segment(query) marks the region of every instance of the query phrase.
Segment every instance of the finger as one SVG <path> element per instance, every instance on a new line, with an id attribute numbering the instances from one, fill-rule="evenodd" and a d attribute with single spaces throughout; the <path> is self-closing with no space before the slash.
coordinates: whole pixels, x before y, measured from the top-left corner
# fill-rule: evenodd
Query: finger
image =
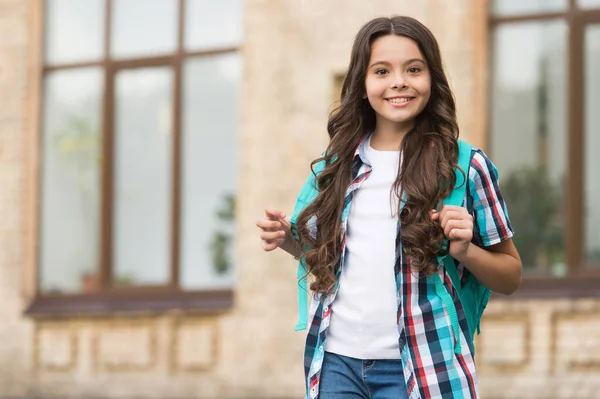
<path id="1" fill-rule="evenodd" d="M 284 217 L 280 217 L 279 219 L 278 217 L 278 221 L 284 229 L 291 230 L 291 222 L 289 218 Z"/>
<path id="2" fill-rule="evenodd" d="M 271 220 L 264 218 L 262 219 L 261 219 L 256 222 L 256 226 L 262 229 L 269 230 L 279 230 L 281 227 L 281 222 Z"/>
<path id="3" fill-rule="evenodd" d="M 445 209 L 446 210 L 442 210 L 442 212 L 440 215 L 440 223 L 443 229 L 446 229 L 446 227 L 449 221 L 454 220 L 459 220 L 458 214 L 456 211 Z"/>
<path id="4" fill-rule="evenodd" d="M 468 210 L 464 207 L 460 206 L 448 205 L 443 205 L 442 209 L 441 209 L 440 213 L 453 212 L 457 212 L 460 214 L 468 214 Z"/>
<path id="5" fill-rule="evenodd" d="M 286 233 L 282 230 L 278 230 L 278 231 L 271 232 L 269 231 L 265 231 L 261 232 L 259 236 L 263 240 L 271 241 L 285 237 Z"/>
<path id="6" fill-rule="evenodd" d="M 454 223 L 455 222 L 451 220 L 447 222 L 442 224 L 443 232 L 444 230 L 444 235 L 450 239 L 450 234 L 453 228 L 455 228 Z"/>
<path id="7" fill-rule="evenodd" d="M 275 249 L 279 246 L 277 242 L 268 242 L 264 241 L 263 240 L 262 245 L 263 250 L 267 251 L 271 251 Z"/>
<path id="8" fill-rule="evenodd" d="M 451 229 L 447 236 L 450 241 L 454 241 L 458 240 L 459 236 L 460 236 L 459 229 Z"/>
<path id="9" fill-rule="evenodd" d="M 447 206 L 443 206 L 439 213 L 439 221 L 442 226 L 443 229 L 446 221 L 445 218 L 448 211 L 448 210 Z"/>
<path id="10" fill-rule="evenodd" d="M 445 228 L 447 224 L 451 221 L 455 221 L 466 222 L 466 224 L 460 224 L 457 226 L 464 226 L 464 228 L 472 228 L 473 220 L 474 220 L 472 215 L 468 213 L 465 208 L 465 212 L 448 211 L 445 216 L 445 220 L 441 221 L 442 228 L 446 229 Z"/>
<path id="11" fill-rule="evenodd" d="M 461 207 L 463 206 L 447 205 L 443 205 L 442 208 L 442 212 L 445 208 L 445 210 L 450 211 L 460 211 L 467 208 Z"/>
<path id="12" fill-rule="evenodd" d="M 438 220 L 440 216 L 436 209 L 434 209 L 430 211 L 430 216 L 432 221 Z"/>
<path id="13" fill-rule="evenodd" d="M 468 231 L 472 231 L 473 227 L 471 222 L 467 220 L 450 220 L 446 226 L 444 230 L 445 234 L 449 234 L 452 229 L 456 229 Z"/>
<path id="14" fill-rule="evenodd" d="M 440 217 L 440 222 L 443 228 L 447 223 L 448 221 L 453 219 L 460 220 L 472 220 L 472 217 L 465 208 L 459 207 L 454 207 L 450 208 L 449 206 L 445 206 L 442 210 Z"/>
<path id="15" fill-rule="evenodd" d="M 454 228 L 449 232 L 447 236 L 449 240 L 454 241 L 470 242 L 472 238 L 472 231 L 466 229 L 462 229 Z"/>
<path id="16" fill-rule="evenodd" d="M 462 220 L 452 219 L 454 220 L 449 220 L 446 224 L 444 228 L 444 233 L 448 238 L 452 238 L 450 236 L 451 231 L 457 229 L 461 230 L 472 231 L 472 223 L 468 220 Z"/>
<path id="17" fill-rule="evenodd" d="M 273 207 L 269 207 L 265 209 L 265 216 L 269 218 L 274 220 L 280 217 L 286 218 L 285 217 L 285 213 L 278 209 Z"/>

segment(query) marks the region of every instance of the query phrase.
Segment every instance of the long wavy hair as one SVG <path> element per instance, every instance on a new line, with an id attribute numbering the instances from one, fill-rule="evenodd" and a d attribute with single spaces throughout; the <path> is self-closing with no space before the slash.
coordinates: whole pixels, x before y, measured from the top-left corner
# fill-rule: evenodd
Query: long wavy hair
<path id="1" fill-rule="evenodd" d="M 377 38 L 388 35 L 398 35 L 412 39 L 418 46 L 425 59 L 431 75 L 431 96 L 424 109 L 415 120 L 414 128 L 405 135 L 400 148 L 403 158 L 403 162 L 392 190 L 405 198 L 402 210 L 399 214 L 402 245 L 411 267 L 427 275 L 436 272 L 435 255 L 443 251 L 444 234 L 439 222 L 431 220 L 430 211 L 439 208 L 442 200 L 449 194 L 456 181 L 454 170 L 457 166 L 459 130 L 456 119 L 455 101 L 444 72 L 438 44 L 430 30 L 413 18 L 402 16 L 396 16 L 389 18 L 377 18 L 364 25 L 357 34 L 353 46 L 348 70 L 343 83 L 339 106 L 331 112 L 327 126 L 330 142 L 324 155 L 312 162 L 311 169 L 319 161 L 326 160 L 326 167 L 316 178 L 319 194 L 300 214 L 296 224 L 309 274 L 315 277 L 310 286 L 314 293 L 329 294 L 336 283 L 335 271 L 340 258 L 342 226 L 341 217 L 348 187 L 351 182 L 356 148 L 367 133 L 375 130 L 376 118 L 375 112 L 365 97 L 366 89 L 365 83 L 372 44 Z M 311 236 L 312 223 L 316 223 L 317 237 Z"/>

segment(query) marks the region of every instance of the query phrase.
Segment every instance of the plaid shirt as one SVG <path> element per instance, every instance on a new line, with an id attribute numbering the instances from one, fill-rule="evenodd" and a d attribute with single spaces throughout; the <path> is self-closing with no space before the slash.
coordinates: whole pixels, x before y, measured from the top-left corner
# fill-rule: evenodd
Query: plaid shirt
<path id="1" fill-rule="evenodd" d="M 438 272 L 447 289 L 451 293 L 459 317 L 461 354 L 454 354 L 454 336 L 447 310 L 443 306 L 442 300 L 436 293 L 434 282 L 422 274 L 411 271 L 410 262 L 402 251 L 399 227 L 396 242 L 396 255 L 395 268 L 398 308 L 399 346 L 403 363 L 404 375 L 409 399 L 479 398 L 475 367 L 467 321 L 457 292 L 453 289 L 450 276 L 445 272 L 443 264 L 439 265 Z M 357 147 L 351 183 L 347 190 L 342 217 L 341 254 L 336 273 L 338 282 L 331 294 L 323 298 L 316 295 L 311 304 L 304 359 L 306 382 L 306 399 L 318 399 L 320 379 L 326 338 L 331 318 L 331 313 L 344 263 L 347 225 L 353 194 L 370 175 L 371 167 L 365 153 L 366 139 Z M 498 187 L 498 176 L 496 168 L 481 150 L 474 148 L 468 173 L 468 186 L 463 204 L 474 217 L 474 244 L 483 247 L 493 245 L 510 238 L 513 234 L 508 217 L 505 204 Z M 462 280 L 467 275 L 468 270 L 459 264 L 457 268 Z"/>

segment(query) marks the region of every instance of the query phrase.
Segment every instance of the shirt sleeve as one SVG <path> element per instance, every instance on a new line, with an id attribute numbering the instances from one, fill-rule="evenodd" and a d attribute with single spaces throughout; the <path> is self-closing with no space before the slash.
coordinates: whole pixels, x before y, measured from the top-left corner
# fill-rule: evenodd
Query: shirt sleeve
<path id="1" fill-rule="evenodd" d="M 499 178 L 497 169 L 484 152 L 478 149 L 474 149 L 469 171 L 469 202 L 472 202 L 472 210 L 474 218 L 474 242 L 482 246 L 489 246 L 494 245 L 511 238 L 514 234 L 510 222 L 505 202 L 501 194 L 499 186 Z"/>

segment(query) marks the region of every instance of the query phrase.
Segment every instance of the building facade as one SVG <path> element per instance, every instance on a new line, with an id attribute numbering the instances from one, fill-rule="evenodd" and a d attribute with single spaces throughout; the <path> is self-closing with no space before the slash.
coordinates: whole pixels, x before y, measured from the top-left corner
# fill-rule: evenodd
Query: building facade
<path id="1" fill-rule="evenodd" d="M 559 0 L 536 2 L 461 0 L 379 1 L 191 0 L 0 0 L 0 185 L 0 339 L 0 396 L 13 398 L 295 398 L 303 396 L 303 333 L 292 331 L 296 321 L 295 264 L 286 254 L 261 251 L 255 223 L 269 205 L 290 211 L 311 162 L 327 146 L 326 121 L 339 92 L 355 33 L 371 17 L 404 14 L 420 19 L 438 38 L 450 82 L 456 96 L 461 137 L 486 151 L 496 163 L 526 271 L 523 287 L 512 297 L 493 296 L 476 342 L 481 394 L 485 398 L 595 398 L 600 388 L 600 182 L 595 172 L 600 166 L 596 153 L 600 146 L 600 2 L 596 0 Z"/>

